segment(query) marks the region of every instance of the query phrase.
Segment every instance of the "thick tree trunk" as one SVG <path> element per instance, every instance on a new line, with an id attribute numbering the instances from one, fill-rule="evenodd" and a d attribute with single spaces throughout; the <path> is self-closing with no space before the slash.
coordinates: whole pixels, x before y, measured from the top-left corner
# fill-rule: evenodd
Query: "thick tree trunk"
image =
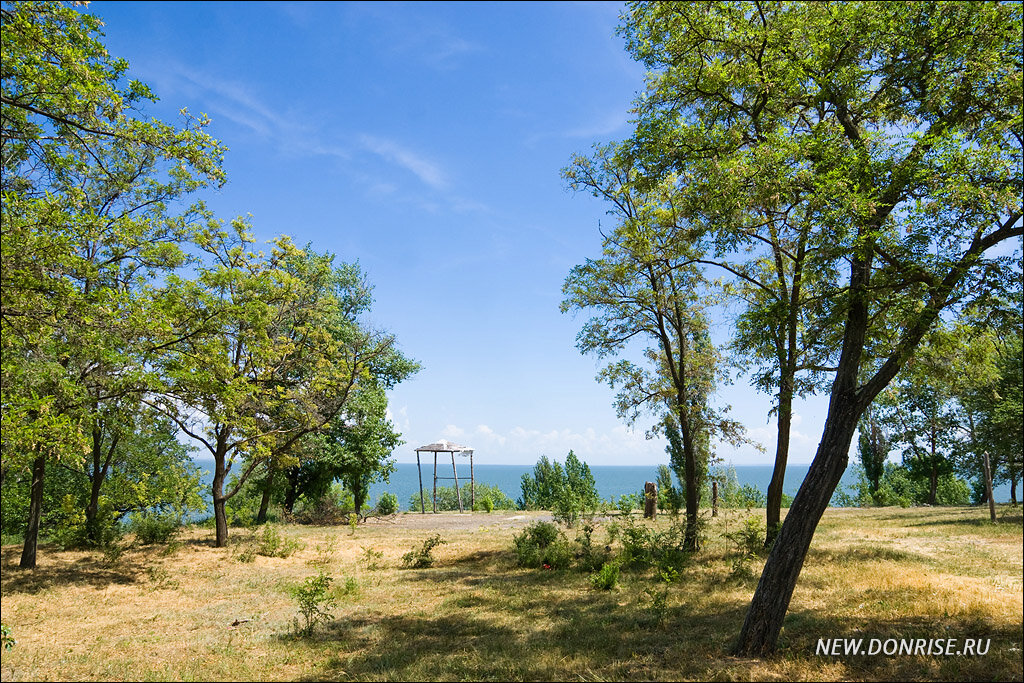
<path id="1" fill-rule="evenodd" d="M 260 507 L 256 519 L 256 524 L 260 525 L 266 523 L 272 489 L 274 476 L 274 470 L 268 467 L 267 477 L 264 485 Z"/>
<path id="2" fill-rule="evenodd" d="M 686 416 L 680 413 L 680 427 L 681 439 L 683 443 L 686 505 L 686 524 L 684 534 L 684 549 L 693 552 L 699 550 L 699 508 L 700 496 L 696 455 L 692 436 Z"/>
<path id="3" fill-rule="evenodd" d="M 1014 507 L 1018 504 L 1017 493 L 1017 479 L 1012 477 L 1010 491 L 1011 495 L 1011 502 Z"/>
<path id="4" fill-rule="evenodd" d="M 848 463 L 848 454 L 860 412 L 854 404 L 839 405 L 829 414 L 822 439 L 813 462 L 795 498 L 773 546 L 747 613 L 737 644 L 738 653 L 746 655 L 766 655 L 774 650 L 795 586 L 817 525 L 845 471 Z"/>
<path id="5" fill-rule="evenodd" d="M 19 566 L 23 568 L 34 569 L 36 565 L 37 545 L 43 498 L 46 458 L 45 454 L 37 454 L 32 466 L 32 479 L 30 493 L 30 502 L 24 544 Z"/>
<path id="6" fill-rule="evenodd" d="M 788 457 L 792 416 L 792 390 L 784 387 L 779 396 L 776 457 L 772 477 L 767 491 L 766 512 L 766 532 L 765 548 L 771 548 L 778 533 L 781 516 L 781 506 L 784 480 Z"/>

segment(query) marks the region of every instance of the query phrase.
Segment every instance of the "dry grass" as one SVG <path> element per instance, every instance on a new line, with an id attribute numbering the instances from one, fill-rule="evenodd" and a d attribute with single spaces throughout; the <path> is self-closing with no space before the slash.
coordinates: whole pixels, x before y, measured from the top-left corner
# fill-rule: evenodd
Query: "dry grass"
<path id="1" fill-rule="evenodd" d="M 41 550 L 38 570 L 17 570 L 18 547 L 2 548 L 2 611 L 18 645 L 2 655 L 2 680 L 156 679 L 559 680 L 651 679 L 760 680 L 1022 680 L 1022 520 L 1019 509 L 1008 511 L 998 527 L 983 522 L 985 511 L 971 508 L 830 510 L 821 523 L 790 608 L 777 656 L 762 660 L 735 658 L 728 653 L 757 580 L 731 578 L 732 551 L 720 533 L 735 528 L 746 513 L 734 511 L 710 522 L 708 544 L 670 588 L 664 621 L 653 620 L 646 589 L 655 585 L 650 573 L 624 573 L 618 590 L 596 592 L 582 573 L 528 570 L 515 567 L 510 549 L 514 529 L 532 520 L 496 514 L 459 517 L 457 527 L 440 533 L 450 543 L 437 547 L 433 569 L 399 570 L 400 556 L 435 532 L 418 516 L 400 517 L 396 523 L 361 526 L 353 537 L 346 528 L 284 526 L 282 536 L 301 540 L 303 548 L 286 559 L 257 556 L 249 563 L 239 562 L 240 547 L 213 549 L 208 529 L 189 530 L 181 547 L 169 555 L 159 547 L 133 547 L 112 564 L 99 553 Z M 814 654 L 818 638 L 992 638 L 990 651 L 983 657 L 874 656 L 827 657 Z M 340 588 L 355 578 L 356 591 L 336 591 L 335 619 L 306 639 L 293 636 L 296 605 L 288 590 L 323 566 Z M 365 547 L 384 553 L 374 570 Z M 593 538 L 605 542 L 601 526 Z M 232 530 L 234 540 L 247 532 Z"/>

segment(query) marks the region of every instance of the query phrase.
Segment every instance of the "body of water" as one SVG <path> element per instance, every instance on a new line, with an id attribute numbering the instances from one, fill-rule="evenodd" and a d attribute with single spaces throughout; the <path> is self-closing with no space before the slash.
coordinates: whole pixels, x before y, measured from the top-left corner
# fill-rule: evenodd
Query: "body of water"
<path id="1" fill-rule="evenodd" d="M 606 500 L 642 491 L 645 481 L 656 481 L 657 465 L 643 466 L 591 466 L 599 496 Z M 498 487 L 514 501 L 521 497 L 521 475 L 533 472 L 533 465 L 512 465 L 478 464 L 473 467 L 476 482 Z M 380 482 L 371 486 L 368 502 L 374 505 L 384 491 L 396 494 L 401 510 L 408 510 L 410 497 L 420 489 L 416 463 L 398 463 L 388 482 Z M 767 491 L 773 469 L 772 465 L 746 465 L 734 467 L 739 485 L 750 484 L 763 493 Z M 809 465 L 792 465 L 787 467 L 784 490 L 787 495 L 795 495 L 809 469 Z M 423 488 L 429 492 L 433 483 L 433 461 L 423 463 L 422 472 Z M 855 484 L 857 479 L 855 467 L 850 466 L 843 477 L 838 488 L 845 490 Z M 459 483 L 468 482 L 470 473 L 468 459 L 457 458 Z M 211 484 L 213 465 L 211 461 L 197 459 L 195 463 L 205 470 L 203 481 L 208 488 Z M 995 487 L 994 496 L 997 502 L 1009 502 L 1009 484 Z M 450 459 L 444 466 L 439 458 L 437 476 L 452 477 Z M 455 483 L 451 479 L 438 481 L 438 485 L 450 486 Z"/>

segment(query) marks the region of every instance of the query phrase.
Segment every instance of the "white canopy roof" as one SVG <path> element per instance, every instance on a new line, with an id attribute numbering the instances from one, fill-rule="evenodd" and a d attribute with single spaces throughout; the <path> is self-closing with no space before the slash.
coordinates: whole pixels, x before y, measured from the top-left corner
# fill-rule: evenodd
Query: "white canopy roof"
<path id="1" fill-rule="evenodd" d="M 470 447 L 464 446 L 445 440 L 440 441 L 419 447 L 415 452 L 446 452 L 459 453 L 465 455 L 473 453 L 474 449 Z"/>

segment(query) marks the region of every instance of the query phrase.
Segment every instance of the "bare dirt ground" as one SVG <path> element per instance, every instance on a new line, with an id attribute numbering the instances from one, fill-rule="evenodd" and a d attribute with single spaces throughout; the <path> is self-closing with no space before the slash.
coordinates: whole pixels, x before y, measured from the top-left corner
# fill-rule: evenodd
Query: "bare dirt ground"
<path id="1" fill-rule="evenodd" d="M 518 528 L 537 521 L 553 521 L 550 513 L 531 511 L 516 511 L 506 510 L 487 513 L 478 512 L 472 513 L 461 513 L 445 512 L 433 513 L 407 512 L 385 517 L 373 517 L 368 519 L 366 523 L 372 525 L 388 525 L 403 529 L 448 531 L 473 530 L 484 528 Z"/>

